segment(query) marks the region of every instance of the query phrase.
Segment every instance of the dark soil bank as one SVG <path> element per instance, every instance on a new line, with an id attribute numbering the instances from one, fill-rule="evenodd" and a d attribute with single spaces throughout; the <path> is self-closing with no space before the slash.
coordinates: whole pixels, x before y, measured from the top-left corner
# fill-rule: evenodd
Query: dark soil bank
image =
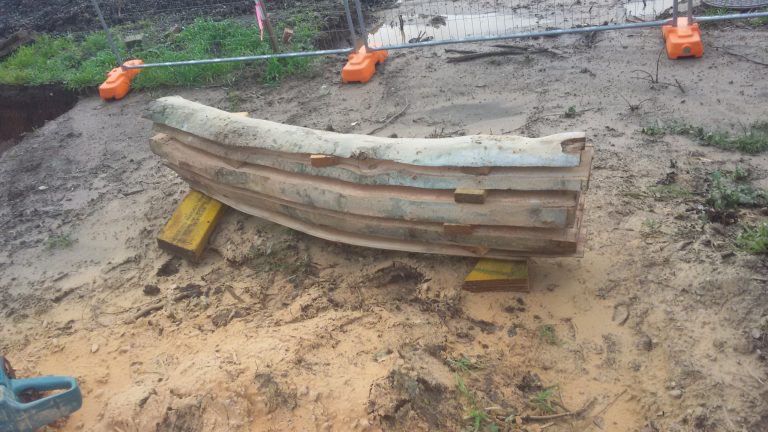
<path id="1" fill-rule="evenodd" d="M 72 108 L 77 103 L 77 95 L 73 92 L 55 85 L 47 85 L 35 87 L 0 85 L 0 151 L 2 151 L 2 142 L 14 139 L 24 132 L 28 131 L 41 126 L 47 121 L 55 118 Z"/>

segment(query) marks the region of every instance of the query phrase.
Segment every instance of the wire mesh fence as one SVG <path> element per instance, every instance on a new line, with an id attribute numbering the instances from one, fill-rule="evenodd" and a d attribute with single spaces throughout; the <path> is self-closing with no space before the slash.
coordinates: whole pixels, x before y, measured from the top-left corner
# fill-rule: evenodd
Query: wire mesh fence
<path id="1" fill-rule="evenodd" d="M 551 35 L 627 28 L 658 27 L 671 18 L 675 0 L 493 0 L 484 2 L 443 0 L 401 0 L 391 8 L 366 14 L 367 44 L 374 49 L 393 49 L 432 45 L 489 40 L 508 39 L 540 35 Z M 745 18 L 760 16 L 760 13 L 737 15 L 729 15 L 728 9 L 720 9 L 714 16 L 704 17 L 704 21 Z M 679 6 L 681 17 L 702 7 L 700 0 L 687 1 L 681 0 Z M 713 2 L 754 2 L 767 0 L 706 0 Z"/>

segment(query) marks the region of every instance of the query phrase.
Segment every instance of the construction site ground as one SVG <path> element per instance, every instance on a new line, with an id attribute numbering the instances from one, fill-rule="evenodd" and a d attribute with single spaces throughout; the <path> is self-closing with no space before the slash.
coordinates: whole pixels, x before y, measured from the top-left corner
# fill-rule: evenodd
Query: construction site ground
<path id="1" fill-rule="evenodd" d="M 556 51 L 448 64 L 444 47 L 393 52 L 368 85 L 341 85 L 339 74 L 344 58 L 318 59 L 311 76 L 289 79 L 270 87 L 243 80 L 228 88 L 178 89 L 133 93 L 120 102 L 107 103 L 94 96 L 82 97 L 73 109 L 29 134 L 0 155 L 0 318 L 0 348 L 22 376 L 72 375 L 81 383 L 85 404 L 75 415 L 48 428 L 57 431 L 365 431 L 472 430 L 479 409 L 481 430 L 574 431 L 768 431 L 768 370 L 764 353 L 768 343 L 768 266 L 764 257 L 746 254 L 732 244 L 741 226 L 710 223 L 704 215 L 703 199 L 711 171 L 748 169 L 754 186 L 768 188 L 768 156 L 723 151 L 682 136 L 651 137 L 640 132 L 644 126 L 674 120 L 711 129 L 730 129 L 768 118 L 766 67 L 727 53 L 726 49 L 765 61 L 768 48 L 767 30 L 728 25 L 704 31 L 706 53 L 702 59 L 670 61 L 663 54 L 659 30 L 637 30 L 519 42 Z M 350 133 L 366 133 L 407 109 L 377 134 L 418 137 L 484 133 L 535 136 L 583 129 L 596 150 L 585 221 L 589 238 L 583 259 L 531 259 L 531 293 L 463 293 L 461 282 L 475 263 L 472 259 L 399 253 L 326 242 L 232 210 L 225 214 L 201 261 L 196 264 L 170 256 L 157 248 L 156 236 L 189 188 L 148 149 L 151 122 L 141 116 L 150 99 L 173 94 L 230 111 L 289 124 Z M 588 406 L 585 415 L 544 421 L 522 420 L 521 415 L 545 415 L 549 403 L 559 412 Z M 765 220 L 759 210 L 741 210 L 740 224 Z M 686 193 L 659 193 L 657 186 L 671 183 Z M 486 51 L 487 45 L 461 47 Z"/>

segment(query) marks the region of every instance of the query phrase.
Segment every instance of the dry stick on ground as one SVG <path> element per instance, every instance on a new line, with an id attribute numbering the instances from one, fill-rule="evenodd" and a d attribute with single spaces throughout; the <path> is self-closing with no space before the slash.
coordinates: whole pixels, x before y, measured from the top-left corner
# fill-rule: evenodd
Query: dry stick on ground
<path id="1" fill-rule="evenodd" d="M 558 56 L 562 55 L 547 48 L 526 48 L 509 46 L 502 49 L 503 50 L 472 53 L 454 57 L 447 58 L 448 63 L 464 62 L 483 58 L 499 56 L 534 54 L 547 53 Z"/>
<path id="2" fill-rule="evenodd" d="M 506 44 L 495 44 L 491 47 L 498 48 L 508 50 L 512 50 L 529 51 L 533 50 L 537 51 L 546 52 L 558 57 L 565 57 L 565 54 L 561 51 L 551 48 L 545 48 L 541 47 L 539 48 L 527 46 L 519 47 L 521 46 Z"/>
<path id="3" fill-rule="evenodd" d="M 660 60 L 664 51 L 663 47 L 659 52 L 657 59 L 656 66 L 656 71 L 655 76 L 649 72 L 644 70 L 633 70 L 630 72 L 639 72 L 648 75 L 648 78 L 640 77 L 634 77 L 637 79 L 645 79 L 654 84 L 662 85 L 666 87 L 677 87 L 681 92 L 681 93 L 685 94 L 685 91 L 681 83 L 676 79 L 674 84 L 667 82 L 661 82 L 659 79 L 659 74 Z"/>
<path id="4" fill-rule="evenodd" d="M 752 63 L 764 66 L 768 66 L 768 63 L 763 62 L 752 59 L 745 55 L 738 53 L 733 52 L 727 49 L 722 47 L 714 46 L 714 48 L 721 50 L 727 54 L 737 57 Z"/>
<path id="5" fill-rule="evenodd" d="M 398 113 L 392 116 L 388 119 L 381 125 L 369 132 L 368 131 L 368 135 L 372 135 L 378 132 L 383 129 L 395 120 L 403 115 L 409 107 L 409 104 L 406 98 L 406 102 L 404 108 Z"/>
<path id="6" fill-rule="evenodd" d="M 590 429 L 594 423 L 595 421 L 594 419 L 600 416 L 604 413 L 620 399 L 623 395 L 627 393 L 628 389 L 625 389 L 616 396 L 604 407 L 591 418 L 593 418 L 593 422 L 582 431 L 584 432 Z"/>
<path id="7" fill-rule="evenodd" d="M 445 51 L 445 53 L 467 54 L 473 54 L 479 52 L 474 50 L 470 50 L 454 49 L 447 48 L 443 51 Z"/>
<path id="8" fill-rule="evenodd" d="M 581 408 L 579 410 L 568 412 L 550 415 L 543 415 L 539 416 L 533 415 L 526 415 L 521 417 L 521 421 L 548 421 L 572 417 L 579 417 L 586 413 L 589 410 L 596 400 L 594 397 Z"/>
<path id="9" fill-rule="evenodd" d="M 164 302 L 160 301 L 160 302 L 150 305 L 136 313 L 129 322 L 134 322 L 141 318 L 145 317 L 152 313 L 161 309 L 165 306 Z M 176 295 L 172 298 L 172 302 L 177 302 L 188 298 L 195 297 L 202 295 L 202 290 L 198 288 L 189 289 Z"/>

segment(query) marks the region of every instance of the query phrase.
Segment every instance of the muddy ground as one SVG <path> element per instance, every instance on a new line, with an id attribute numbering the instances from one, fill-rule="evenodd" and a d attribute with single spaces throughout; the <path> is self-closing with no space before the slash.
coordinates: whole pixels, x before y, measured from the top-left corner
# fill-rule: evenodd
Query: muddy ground
<path id="1" fill-rule="evenodd" d="M 243 81 L 230 88 L 138 92 L 115 104 L 86 96 L 69 112 L 33 132 L 0 156 L 0 315 L 0 348 L 23 376 L 57 374 L 77 376 L 83 390 L 84 407 L 52 431 L 223 431 L 472 430 L 471 409 L 486 412 L 500 430 L 557 431 L 768 431 L 768 377 L 764 355 L 768 338 L 768 266 L 764 258 L 748 255 L 732 247 L 738 225 L 709 224 L 703 216 L 708 174 L 717 169 L 748 168 L 755 186 L 768 188 L 768 157 L 721 151 L 679 136 L 647 137 L 639 129 L 660 119 L 675 119 L 707 127 L 731 128 L 768 117 L 766 68 L 726 54 L 719 46 L 767 60 L 767 30 L 732 27 L 706 31 L 707 55 L 695 61 L 659 61 L 659 77 L 665 82 L 681 81 L 684 90 L 635 78 L 634 69 L 653 71 L 662 45 L 657 30 L 601 34 L 593 42 L 570 36 L 528 43 L 557 49 L 561 57 L 542 55 L 504 57 L 447 65 L 444 48 L 394 52 L 368 85 L 339 85 L 340 57 L 318 61 L 315 76 L 288 80 L 269 88 Z M 140 117 L 149 100 L 173 93 L 230 111 L 249 111 L 252 116 L 308 127 L 366 133 L 409 104 L 407 111 L 378 134 L 418 137 L 463 133 L 538 135 L 584 129 L 597 150 L 587 209 L 588 244 L 583 259 L 536 259 L 531 262 L 532 292 L 469 294 L 459 288 L 474 260 L 370 250 L 322 241 L 234 211 L 227 213 L 199 265 L 176 259 L 157 249 L 155 237 L 188 188 L 149 151 L 150 122 Z M 551 403 L 575 410 L 590 403 L 584 416 L 548 421 L 515 421 L 515 416 L 545 414 L 545 407 L 530 400 L 552 386 Z M 691 194 L 658 195 L 652 187 L 670 180 Z M 760 208 L 739 212 L 742 224 L 766 219 Z M 138 318 L 139 312 L 159 302 L 163 307 Z"/>

